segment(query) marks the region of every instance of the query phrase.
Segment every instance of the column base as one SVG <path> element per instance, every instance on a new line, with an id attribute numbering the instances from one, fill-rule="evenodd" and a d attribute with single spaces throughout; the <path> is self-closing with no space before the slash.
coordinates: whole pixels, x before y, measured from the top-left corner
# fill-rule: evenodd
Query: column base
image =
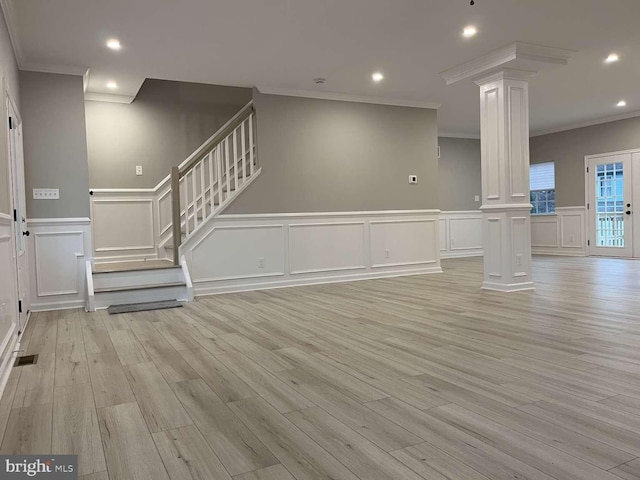
<path id="1" fill-rule="evenodd" d="M 504 292 L 509 293 L 514 292 L 535 290 L 535 286 L 533 282 L 529 282 L 510 284 L 504 284 L 492 282 L 488 282 L 484 281 L 482 285 L 482 289 L 485 290 Z"/>

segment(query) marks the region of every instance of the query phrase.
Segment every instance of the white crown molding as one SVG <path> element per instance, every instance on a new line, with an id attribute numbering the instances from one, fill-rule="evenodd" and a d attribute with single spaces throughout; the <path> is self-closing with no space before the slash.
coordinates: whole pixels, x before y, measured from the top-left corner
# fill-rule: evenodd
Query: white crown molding
<path id="1" fill-rule="evenodd" d="M 479 76 L 479 75 L 488 74 L 497 69 L 521 61 L 528 64 L 530 62 L 564 65 L 567 65 L 569 59 L 574 52 L 569 50 L 555 48 L 523 43 L 519 42 L 514 42 L 467 62 L 444 71 L 441 74 L 448 86 L 462 80 Z"/>
<path id="2" fill-rule="evenodd" d="M 95 101 L 115 103 L 129 104 L 132 103 L 136 96 L 123 95 L 119 95 L 104 93 L 85 92 L 84 99 L 90 101 Z"/>
<path id="3" fill-rule="evenodd" d="M 430 109 L 436 109 L 440 108 L 441 104 L 432 102 L 397 99 L 378 97 L 363 96 L 332 92 L 310 91 L 304 90 L 286 89 L 274 87 L 258 86 L 257 88 L 260 93 L 272 95 L 288 96 L 349 102 L 373 104 Z"/>
<path id="4" fill-rule="evenodd" d="M 637 117 L 640 117 L 640 110 L 612 116 L 604 117 L 597 119 L 569 124 L 557 127 L 553 127 L 548 129 L 537 130 L 531 133 L 530 137 L 536 137 L 549 134 L 557 133 L 570 130 L 603 124 Z"/>
<path id="5" fill-rule="evenodd" d="M 450 138 L 472 139 L 480 140 L 480 134 L 457 133 L 449 132 L 439 132 L 437 137 Z"/>

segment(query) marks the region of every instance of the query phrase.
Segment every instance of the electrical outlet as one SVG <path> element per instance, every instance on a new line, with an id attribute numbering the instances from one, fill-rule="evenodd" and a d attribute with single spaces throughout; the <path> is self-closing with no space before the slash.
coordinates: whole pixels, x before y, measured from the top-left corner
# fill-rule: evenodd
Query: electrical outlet
<path id="1" fill-rule="evenodd" d="M 390 258 L 390 251 L 389 249 L 385 249 L 385 258 L 388 259 Z"/>
<path id="2" fill-rule="evenodd" d="M 59 200 L 59 189 L 43 189 L 33 188 L 33 200 Z"/>
<path id="3" fill-rule="evenodd" d="M 516 257 L 516 265 L 518 266 L 522 266 L 522 262 L 523 256 L 522 254 L 517 254 Z"/>
<path id="4" fill-rule="evenodd" d="M 417 184 L 418 182 L 418 176 L 416 175 L 409 175 L 408 180 L 409 178 L 409 184 Z"/>
<path id="5" fill-rule="evenodd" d="M 136 176 L 142 176 L 143 174 L 143 167 L 141 166 L 135 166 Z"/>
<path id="6" fill-rule="evenodd" d="M 474 202 L 478 202 L 480 201 L 480 197 L 479 195 L 475 195 L 474 200 L 476 201 Z"/>
<path id="7" fill-rule="evenodd" d="M 575 243 L 575 237 L 576 236 L 572 235 L 570 237 L 570 243 L 573 244 Z"/>
<path id="8" fill-rule="evenodd" d="M 258 268 L 264 268 L 265 264 L 265 259 L 261 257 L 262 258 L 258 258 Z"/>

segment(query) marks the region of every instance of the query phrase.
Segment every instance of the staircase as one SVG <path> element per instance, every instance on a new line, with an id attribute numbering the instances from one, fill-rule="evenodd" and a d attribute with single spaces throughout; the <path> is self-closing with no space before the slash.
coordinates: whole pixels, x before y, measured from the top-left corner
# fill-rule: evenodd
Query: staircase
<path id="1" fill-rule="evenodd" d="M 88 260 L 86 269 L 87 283 L 87 310 L 92 311 L 114 305 L 169 300 L 189 301 L 193 299 L 193 291 L 186 262 L 181 254 L 180 246 L 226 209 L 234 200 L 260 173 L 257 162 L 253 105 L 251 101 L 181 164 L 172 168 L 170 176 L 166 179 L 167 187 L 157 189 L 157 204 L 169 195 L 171 199 L 171 223 L 158 231 L 156 242 L 163 255 L 159 254 L 159 259 L 147 262 L 119 262 L 95 264 Z"/>

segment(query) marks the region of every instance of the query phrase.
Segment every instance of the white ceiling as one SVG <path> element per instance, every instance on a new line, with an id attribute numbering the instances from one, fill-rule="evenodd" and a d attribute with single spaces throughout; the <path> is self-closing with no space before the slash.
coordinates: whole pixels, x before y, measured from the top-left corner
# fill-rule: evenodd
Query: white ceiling
<path id="1" fill-rule="evenodd" d="M 515 41 L 544 45 L 576 51 L 568 66 L 552 67 L 530 81 L 531 126 L 534 133 L 640 110 L 640 0 L 478 0 L 472 8 L 467 0 L 44 0 L 3 0 L 21 68 L 76 73 L 90 67 L 88 92 L 113 93 L 104 87 L 108 79 L 119 83 L 118 95 L 135 95 L 144 77 L 240 86 L 261 86 L 279 89 L 332 92 L 412 103 L 440 102 L 439 125 L 441 132 L 468 135 L 479 133 L 479 89 L 469 80 L 447 87 L 440 72 Z M 460 30 L 471 23 L 480 31 L 474 39 L 463 39 Z M 121 40 L 124 48 L 115 53 L 103 45 L 112 36 Z M 613 50 L 622 57 L 619 63 L 605 65 L 602 60 Z M 385 73 L 385 81 L 375 85 L 369 76 L 377 69 Z M 614 106 L 623 97 L 628 105 L 624 110 Z M 312 80 L 319 76 L 328 80 L 319 87 Z"/>

